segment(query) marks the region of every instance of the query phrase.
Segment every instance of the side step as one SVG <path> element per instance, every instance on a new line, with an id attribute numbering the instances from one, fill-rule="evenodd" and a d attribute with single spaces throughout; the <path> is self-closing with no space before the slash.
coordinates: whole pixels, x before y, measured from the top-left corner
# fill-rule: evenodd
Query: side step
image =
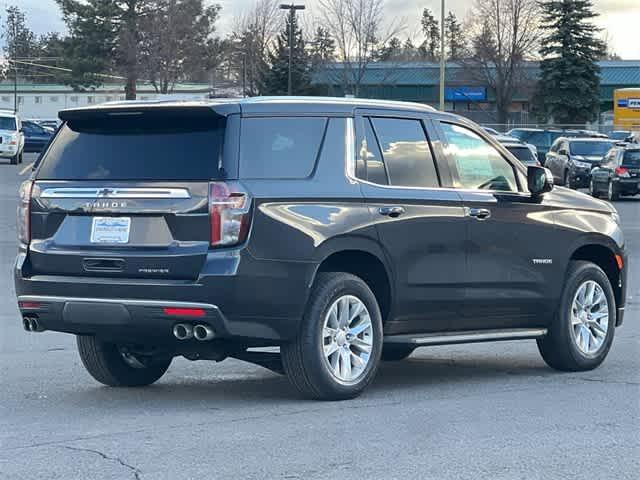
<path id="1" fill-rule="evenodd" d="M 460 331 L 441 333 L 417 334 L 407 334 L 384 336 L 384 344 L 398 344 L 420 346 L 427 346 L 444 345 L 512 340 L 533 339 L 539 338 L 544 336 L 548 333 L 546 328 L 538 328 L 534 329 L 507 329 L 464 331 Z"/>

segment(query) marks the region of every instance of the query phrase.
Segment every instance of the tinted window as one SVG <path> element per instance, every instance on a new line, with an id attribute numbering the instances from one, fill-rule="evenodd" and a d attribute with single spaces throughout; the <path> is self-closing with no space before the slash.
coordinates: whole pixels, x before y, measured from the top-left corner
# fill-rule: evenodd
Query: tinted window
<path id="1" fill-rule="evenodd" d="M 570 153 L 573 155 L 600 156 L 604 156 L 609 150 L 612 146 L 612 142 L 604 142 L 582 141 L 571 141 L 570 144 Z"/>
<path id="2" fill-rule="evenodd" d="M 609 133 L 609 138 L 616 140 L 625 140 L 628 136 L 629 138 L 630 133 L 629 131 L 614 131 Z"/>
<path id="3" fill-rule="evenodd" d="M 312 173 L 318 154 L 327 122 L 327 118 L 313 117 L 301 117 L 297 118 L 248 118 L 242 120 L 240 162 L 240 174 L 242 178 L 306 178 Z"/>
<path id="4" fill-rule="evenodd" d="M 536 146 L 541 146 L 545 147 L 550 145 L 552 142 L 548 133 L 544 132 L 531 132 L 529 136 L 526 138 L 526 142 L 532 144 Z"/>
<path id="5" fill-rule="evenodd" d="M 219 178 L 218 167 L 224 132 L 224 120 L 191 122 L 183 118 L 178 127 L 175 121 L 148 121 L 119 119 L 91 124 L 63 126 L 43 158 L 38 173 L 38 179 L 63 180 L 90 180 L 97 179 L 120 180 L 204 180 Z"/>
<path id="6" fill-rule="evenodd" d="M 431 152 L 424 130 L 420 121 L 411 119 L 371 118 L 380 145 L 389 180 L 390 185 L 428 188 L 439 186 L 437 174 Z"/>
<path id="7" fill-rule="evenodd" d="M 537 161 L 532 152 L 528 147 L 524 146 L 507 146 L 506 148 L 517 158 L 521 161 L 526 164 L 536 164 Z"/>
<path id="8" fill-rule="evenodd" d="M 10 130 L 15 131 L 16 129 L 16 122 L 15 118 L 11 117 L 0 117 L 0 130 Z"/>
<path id="9" fill-rule="evenodd" d="M 626 167 L 635 168 L 640 168 L 640 150 L 633 150 L 629 151 L 625 151 L 622 163 L 622 166 Z"/>
<path id="10" fill-rule="evenodd" d="M 508 191 L 517 191 L 517 184 L 513 168 L 499 153 L 495 148 L 475 133 L 467 128 L 453 124 L 441 123 L 447 144 L 446 152 L 453 163 L 453 167 L 457 172 L 458 179 L 454 181 L 456 188 Z"/>
<path id="11" fill-rule="evenodd" d="M 371 182 L 384 185 L 388 184 L 387 175 L 382 156 L 369 119 L 363 119 L 364 133 L 360 146 L 359 153 L 359 157 L 366 166 L 366 179 Z"/>

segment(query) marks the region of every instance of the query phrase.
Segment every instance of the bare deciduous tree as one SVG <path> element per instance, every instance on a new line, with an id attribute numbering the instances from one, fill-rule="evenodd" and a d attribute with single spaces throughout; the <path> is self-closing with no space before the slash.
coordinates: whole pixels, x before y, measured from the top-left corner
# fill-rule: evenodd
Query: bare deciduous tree
<path id="1" fill-rule="evenodd" d="M 358 96 L 367 67 L 375 58 L 378 46 L 383 45 L 400 30 L 400 23 L 396 22 L 384 27 L 384 0 L 319 0 L 320 20 L 323 25 L 335 40 L 337 57 L 341 63 L 340 67 L 333 70 L 331 76 L 338 77 L 346 93 L 352 93 Z"/>
<path id="2" fill-rule="evenodd" d="M 507 123 L 509 106 L 517 89 L 523 86 L 526 81 L 524 66 L 525 61 L 535 58 L 541 34 L 539 22 L 540 10 L 537 0 L 476 0 L 467 27 L 471 35 L 472 51 L 470 57 L 461 61 L 466 67 L 466 72 L 494 90 L 496 99 L 497 119 L 498 123 Z"/>

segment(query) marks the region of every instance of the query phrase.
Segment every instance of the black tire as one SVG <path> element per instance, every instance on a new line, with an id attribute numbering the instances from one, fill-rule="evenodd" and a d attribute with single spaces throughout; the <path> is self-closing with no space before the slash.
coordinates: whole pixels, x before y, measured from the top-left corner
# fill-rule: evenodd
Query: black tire
<path id="1" fill-rule="evenodd" d="M 559 308 L 546 336 L 537 340 L 538 348 L 545 362 L 552 368 L 562 371 L 580 371 L 591 370 L 599 366 L 605 359 L 611 347 L 614 335 L 615 327 L 616 310 L 614 294 L 608 278 L 601 268 L 591 262 L 583 261 L 572 261 L 569 266 Z M 571 312 L 573 299 L 579 287 L 587 280 L 595 280 L 602 289 L 608 303 L 609 316 L 607 333 L 600 349 L 592 355 L 587 355 L 580 350 L 574 340 L 572 331 Z"/>
<path id="2" fill-rule="evenodd" d="M 412 354 L 415 349 L 414 347 L 402 345 L 384 345 L 382 351 L 381 360 L 386 362 L 391 361 L 399 361 L 403 360 L 407 358 Z"/>
<path id="3" fill-rule="evenodd" d="M 607 189 L 607 200 L 611 202 L 616 201 L 618 200 L 620 195 L 612 181 L 611 180 L 608 182 Z"/>
<path id="4" fill-rule="evenodd" d="M 93 336 L 77 336 L 77 345 L 81 360 L 89 374 L 96 380 L 105 385 L 113 387 L 138 387 L 150 385 L 160 379 L 167 370 L 172 360 L 172 357 L 144 357 L 144 366 L 137 368 L 126 362 L 117 345 L 102 341 Z"/>
<path id="5" fill-rule="evenodd" d="M 377 371 L 382 349 L 382 319 L 376 298 L 363 279 L 350 274 L 339 272 L 321 272 L 317 276 L 311 292 L 296 340 L 281 346 L 281 356 L 285 372 L 295 388 L 305 397 L 322 400 L 342 400 L 356 397 L 371 383 Z M 324 356 L 322 337 L 324 319 L 329 309 L 338 298 L 346 295 L 356 296 L 367 307 L 372 327 L 372 343 L 369 361 L 360 376 L 351 382 L 342 381 L 332 373 Z"/>
<path id="6" fill-rule="evenodd" d="M 594 182 L 593 177 L 590 181 L 589 188 L 589 192 L 591 196 L 595 198 L 599 198 L 600 194 L 598 193 L 597 188 Z"/>
<path id="7" fill-rule="evenodd" d="M 13 165 L 17 165 L 18 163 L 18 154 L 16 154 L 16 155 L 10 158 L 10 164 Z"/>
<path id="8" fill-rule="evenodd" d="M 24 151 L 20 153 L 18 161 L 19 164 L 22 164 L 24 160 L 23 158 L 24 154 Z"/>
<path id="9" fill-rule="evenodd" d="M 569 185 L 569 172 L 565 170 L 563 178 L 563 182 L 562 185 L 570 188 Z"/>

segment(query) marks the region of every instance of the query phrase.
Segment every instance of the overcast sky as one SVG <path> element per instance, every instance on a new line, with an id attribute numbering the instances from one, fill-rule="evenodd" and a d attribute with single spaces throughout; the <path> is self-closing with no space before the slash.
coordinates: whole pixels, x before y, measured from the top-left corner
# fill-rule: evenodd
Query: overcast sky
<path id="1" fill-rule="evenodd" d="M 624 59 L 640 59 L 640 0 L 595 0 L 594 5 L 600 15 L 596 23 L 605 29 L 614 51 Z M 27 12 L 29 26 L 38 33 L 44 33 L 48 31 L 63 31 L 64 26 L 55 0 L 2 0 L 0 4 L 8 5 L 15 4 Z M 419 19 L 422 9 L 426 7 L 435 12 L 439 12 L 440 0 L 385 0 L 387 15 L 394 15 L 406 18 L 407 27 L 402 36 L 411 36 L 415 40 L 419 40 Z M 219 26 L 222 33 L 227 33 L 231 27 L 233 17 L 254 4 L 255 0 L 204 0 L 208 3 L 220 3 L 223 8 Z M 474 0 L 447 0 L 447 10 L 452 10 L 461 20 L 467 16 L 467 10 Z M 313 9 L 317 8 L 317 0 L 296 0 L 296 3 L 302 3 Z"/>

